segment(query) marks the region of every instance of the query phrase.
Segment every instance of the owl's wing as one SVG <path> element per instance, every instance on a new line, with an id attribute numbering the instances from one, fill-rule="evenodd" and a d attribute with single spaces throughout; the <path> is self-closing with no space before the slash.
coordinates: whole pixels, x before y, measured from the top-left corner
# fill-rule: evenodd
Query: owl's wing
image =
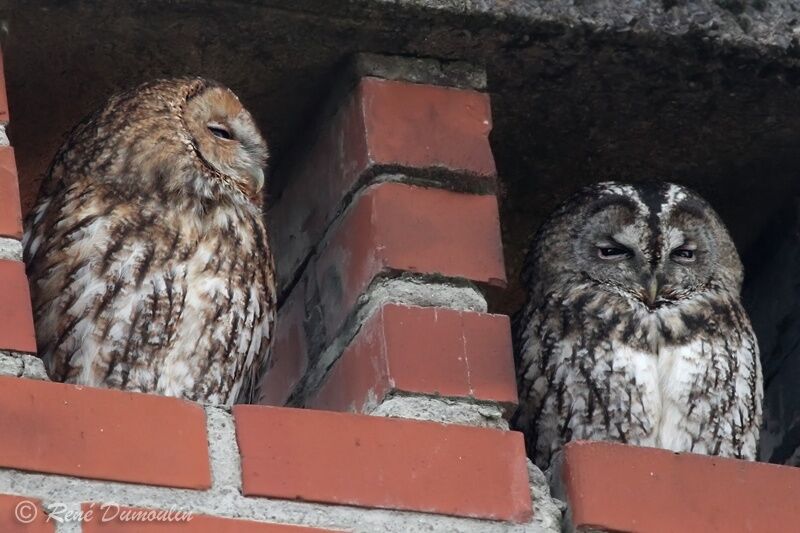
<path id="1" fill-rule="evenodd" d="M 49 371 L 53 368 L 47 364 L 52 352 L 49 346 L 59 338 L 58 332 L 68 320 L 66 309 L 79 294 L 75 292 L 74 280 L 79 274 L 78 270 L 92 250 L 90 241 L 86 240 L 85 236 L 94 232 L 100 222 L 99 215 L 106 209 L 95 194 L 96 188 L 87 180 L 76 180 L 68 185 L 53 177 L 51 186 L 40 195 L 36 205 L 27 216 L 23 241 L 23 254 L 30 286 L 34 317 L 36 322 L 38 353 L 44 359 Z"/>
<path id="2" fill-rule="evenodd" d="M 249 404 L 259 403 L 261 393 L 260 388 L 261 381 L 271 365 L 271 352 L 274 336 L 274 331 L 276 308 L 274 284 L 274 269 L 271 263 L 269 277 L 272 288 L 266 296 L 268 300 L 266 307 L 264 321 L 267 325 L 262 329 L 268 332 L 269 337 L 262 340 L 261 348 L 249 368 L 245 369 L 241 386 L 234 403 Z"/>
<path id="3" fill-rule="evenodd" d="M 550 455 L 539 450 L 540 432 L 539 418 L 542 414 L 546 397 L 551 392 L 552 380 L 552 369 L 548 363 L 548 355 L 552 353 L 554 346 L 544 346 L 542 340 L 543 330 L 547 327 L 542 312 L 529 303 L 514 317 L 514 347 L 519 398 L 519 407 L 511 421 L 512 425 L 524 433 L 528 453 L 539 466 L 546 467 Z"/>
<path id="4" fill-rule="evenodd" d="M 61 146 L 49 166 L 39 186 L 37 202 L 25 218 L 23 244 L 25 261 L 29 268 L 38 264 L 43 240 L 53 234 L 54 226 L 70 214 L 63 210 L 64 204 L 72 200 L 89 200 L 94 191 L 93 180 L 87 176 L 81 167 L 81 157 L 80 150 L 76 150 L 80 140 L 86 135 L 90 135 L 101 111 L 97 110 L 82 119 L 67 135 L 67 142 Z M 68 167 L 73 167 L 71 172 L 64 171 Z"/>
<path id="5" fill-rule="evenodd" d="M 241 388 L 234 403 L 243 404 L 253 404 L 258 403 L 260 396 L 260 386 L 261 380 L 269 368 L 271 349 L 270 344 L 265 342 L 255 362 L 249 370 L 244 376 Z"/>
<path id="6" fill-rule="evenodd" d="M 275 326 L 277 307 L 277 294 L 276 273 L 274 259 L 271 252 L 271 245 L 267 234 L 259 226 L 258 237 L 264 248 L 257 256 L 268 259 L 260 279 L 264 289 L 264 310 L 262 331 L 265 331 L 268 337 L 263 339 L 261 349 L 244 374 L 243 382 L 234 403 L 255 404 L 260 400 L 260 387 L 261 381 L 271 365 L 271 355 L 272 347 L 275 336 Z"/>

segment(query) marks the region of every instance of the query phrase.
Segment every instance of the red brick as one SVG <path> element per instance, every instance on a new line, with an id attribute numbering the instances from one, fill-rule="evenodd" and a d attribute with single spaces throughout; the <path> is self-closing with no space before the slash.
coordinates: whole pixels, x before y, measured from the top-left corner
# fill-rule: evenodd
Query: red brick
<path id="1" fill-rule="evenodd" d="M 494 178 L 496 170 L 488 139 L 491 128 L 491 109 L 488 95 L 476 91 L 421 84 L 417 84 L 366 78 L 361 83 L 363 109 L 370 160 L 386 165 L 422 168 L 439 167 Z"/>
<path id="2" fill-rule="evenodd" d="M 204 410 L 200 405 L 173 398 L 6 377 L 0 377 L 0 426 L 3 430 L 3 437 L 0 441 L 0 466 L 30 471 L 124 482 L 198 489 L 208 489 L 211 483 Z"/>
<path id="3" fill-rule="evenodd" d="M 176 531 L 191 533 L 330 533 L 332 530 L 246 520 L 232 519 L 193 514 L 189 520 L 185 520 L 178 510 L 173 510 L 171 515 L 162 514 L 160 519 L 149 518 L 145 513 L 158 510 L 149 509 L 122 507 L 115 504 L 85 503 L 82 508 L 84 514 L 83 533 L 101 532 L 106 533 L 138 533 Z"/>
<path id="4" fill-rule="evenodd" d="M 36 344 L 32 314 L 32 310 L 28 285 L 24 264 L 18 261 L 0 260 L 0 318 L 0 349 L 10 350 L 29 353 L 36 353 Z"/>
<path id="5" fill-rule="evenodd" d="M 614 531 L 705 533 L 712 531 L 728 532 L 795 531 L 800 520 L 800 511 L 796 505 L 797 495 L 800 490 L 800 469 L 743 461 L 607 443 L 574 442 L 566 447 L 562 475 L 566 486 L 573 522 L 578 529 L 594 529 Z"/>
<path id="6" fill-rule="evenodd" d="M 40 501 L 32 498 L 0 494 L 0 530 L 4 533 L 48 533 L 56 531 L 53 521 L 47 522 L 47 515 L 43 512 Z"/>
<path id="7" fill-rule="evenodd" d="M 243 491 L 245 495 L 416 511 L 520 522 L 530 520 L 532 513 L 523 440 L 520 433 L 437 423 L 310 410 L 244 405 L 236 405 L 233 410 L 237 429 L 237 438 L 242 459 Z"/>
<path id="8" fill-rule="evenodd" d="M 0 149 L 0 237 L 9 237 L 21 240 L 23 232 L 18 180 L 13 148 L 3 145 Z"/>
<path id="9" fill-rule="evenodd" d="M 353 409 L 359 413 L 370 399 L 379 401 L 390 391 L 459 397 L 467 397 L 504 404 L 509 412 L 516 403 L 517 396 L 509 320 L 506 316 L 432 308 L 411 307 L 389 304 L 384 306 L 367 321 L 333 368 L 317 395 L 310 403 L 310 407 L 344 411 Z"/>
<path id="10" fill-rule="evenodd" d="M 302 286 L 298 286 L 279 310 L 275 328 L 275 339 L 271 348 L 270 365 L 260 384 L 259 404 L 280 406 L 285 404 L 294 388 L 305 373 L 308 365 L 308 350 L 305 331 L 304 291 Z"/>
<path id="11" fill-rule="evenodd" d="M 288 184 L 280 200 L 269 213 L 276 253 L 279 282 L 282 289 L 294 277 L 294 273 L 341 208 L 345 198 L 378 169 L 444 169 L 461 177 L 461 181 L 478 179 L 482 190 L 487 190 L 494 182 L 496 171 L 488 137 L 491 127 L 489 96 L 474 91 L 365 78 L 345 100 L 335 115 L 320 128 L 310 150 L 303 150 L 298 161 L 279 170 L 289 176 L 283 180 Z"/>
<path id="12" fill-rule="evenodd" d="M 315 294 L 319 295 L 322 326 L 329 336 L 336 333 L 359 298 L 377 275 L 398 271 L 426 274 L 436 274 L 452 278 L 460 278 L 496 286 L 505 286 L 505 274 L 497 204 L 495 196 L 469 195 L 392 183 L 385 183 L 368 188 L 357 200 L 319 256 L 314 266 Z"/>
<path id="13" fill-rule="evenodd" d="M 0 50 L 0 124 L 7 124 L 10 118 L 9 111 L 5 79 L 3 57 L 2 50 Z"/>

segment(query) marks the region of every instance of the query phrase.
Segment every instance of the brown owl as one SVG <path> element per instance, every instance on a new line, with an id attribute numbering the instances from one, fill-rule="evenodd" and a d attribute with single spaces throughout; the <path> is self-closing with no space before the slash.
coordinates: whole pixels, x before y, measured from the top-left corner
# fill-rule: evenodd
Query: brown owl
<path id="1" fill-rule="evenodd" d="M 24 255 L 31 288 L 39 352 L 53 380 L 180 397 L 212 404 L 230 405 L 238 398 L 247 401 L 268 355 L 275 312 L 274 270 L 262 215 L 261 196 L 267 152 L 266 144 L 249 113 L 229 89 L 199 77 L 152 81 L 114 97 L 73 130 L 51 164 L 37 203 L 25 224 Z"/>

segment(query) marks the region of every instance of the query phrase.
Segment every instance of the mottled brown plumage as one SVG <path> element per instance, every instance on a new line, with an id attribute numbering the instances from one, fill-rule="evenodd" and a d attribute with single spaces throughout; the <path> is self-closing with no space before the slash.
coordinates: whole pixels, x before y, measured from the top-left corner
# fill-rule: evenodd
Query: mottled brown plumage
<path id="1" fill-rule="evenodd" d="M 200 77 L 152 81 L 115 97 L 74 129 L 52 163 L 36 205 L 26 222 L 24 249 L 33 302 L 39 352 L 52 379 L 72 383 L 170 395 L 215 404 L 229 404 L 252 393 L 254 382 L 267 360 L 275 308 L 274 272 L 260 205 L 267 148 L 250 115 L 230 90 Z"/>

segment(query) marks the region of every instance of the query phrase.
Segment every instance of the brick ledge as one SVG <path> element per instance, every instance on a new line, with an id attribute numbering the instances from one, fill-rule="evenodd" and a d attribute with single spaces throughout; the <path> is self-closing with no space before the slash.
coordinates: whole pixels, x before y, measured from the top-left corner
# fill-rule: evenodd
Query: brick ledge
<path id="1" fill-rule="evenodd" d="M 794 531 L 800 521 L 800 509 L 797 505 L 797 495 L 800 491 L 800 469 L 789 467 L 611 443 L 577 441 L 567 445 L 564 451 L 561 475 L 572 516 L 572 526 L 578 530 L 602 530 L 624 532 L 668 533 L 678 531 L 685 533 L 719 531 L 728 533 L 766 531 Z"/>

